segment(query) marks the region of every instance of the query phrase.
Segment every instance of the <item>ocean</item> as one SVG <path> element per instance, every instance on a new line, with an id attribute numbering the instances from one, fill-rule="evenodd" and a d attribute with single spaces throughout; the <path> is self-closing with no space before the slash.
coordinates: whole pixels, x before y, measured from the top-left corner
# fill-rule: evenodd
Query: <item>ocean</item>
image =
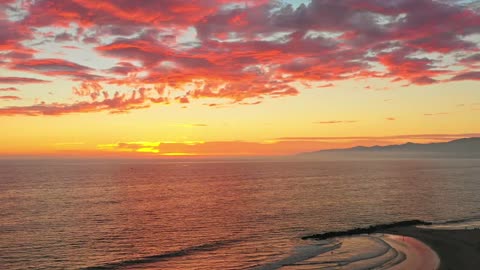
<path id="1" fill-rule="evenodd" d="M 287 269 L 362 269 L 368 260 L 387 269 L 403 258 L 380 239 L 368 237 L 359 237 L 341 242 L 302 240 L 301 236 L 412 219 L 440 222 L 451 220 L 478 218 L 480 211 L 480 159 L 376 160 L 350 161 L 267 161 L 263 160 L 195 161 L 127 160 L 53 160 L 0 160 L 0 269 L 276 269 L 282 266 Z M 326 258 L 319 262 L 319 255 Z"/>

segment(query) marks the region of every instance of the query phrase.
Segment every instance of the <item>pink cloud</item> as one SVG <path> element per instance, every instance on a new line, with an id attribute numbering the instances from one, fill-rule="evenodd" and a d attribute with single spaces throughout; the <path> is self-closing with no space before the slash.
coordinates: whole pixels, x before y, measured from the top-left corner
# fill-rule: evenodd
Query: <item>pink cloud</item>
<path id="1" fill-rule="evenodd" d="M 16 70 L 28 71 L 38 73 L 43 75 L 52 76 L 63 76 L 72 77 L 73 79 L 100 78 L 100 76 L 97 76 L 90 73 L 93 69 L 76 63 L 60 59 L 31 59 L 25 60 L 15 61 L 10 65 L 11 69 Z"/>
<path id="2" fill-rule="evenodd" d="M 3 91 L 18 91 L 18 89 L 14 87 L 7 87 L 5 88 L 0 88 L 0 92 Z"/>
<path id="3" fill-rule="evenodd" d="M 480 71 L 469 71 L 471 72 L 466 72 L 456 75 L 452 78 L 451 79 L 452 81 L 469 80 L 480 80 Z"/>
<path id="4" fill-rule="evenodd" d="M 21 100 L 21 98 L 17 96 L 0 96 L 0 100 L 8 101 Z"/>
<path id="5" fill-rule="evenodd" d="M 0 77 L 0 84 L 22 84 L 41 83 L 46 83 L 51 81 L 33 78 L 19 77 Z"/>
<path id="6" fill-rule="evenodd" d="M 102 100 L 87 101 L 83 101 L 70 104 L 54 103 L 49 104 L 44 102 L 36 105 L 26 106 L 13 106 L 0 108 L 0 116 L 26 115 L 31 116 L 48 115 L 55 116 L 76 113 L 82 113 L 106 111 L 112 113 L 122 113 L 132 110 L 148 108 L 153 103 L 166 103 L 167 101 L 161 98 L 149 97 L 144 91 L 140 90 L 138 91 L 134 91 L 129 95 L 116 92 L 112 97 L 109 97 L 107 93 Z"/>
<path id="7" fill-rule="evenodd" d="M 327 83 L 329 84 L 324 84 L 317 87 L 321 88 L 327 88 L 332 87 L 335 85 L 332 83 Z"/>
<path id="8" fill-rule="evenodd" d="M 82 82 L 80 86 L 77 87 L 73 87 L 73 93 L 78 96 L 90 96 L 94 101 L 99 96 L 103 89 L 103 88 L 99 83 L 95 82 Z"/>
<path id="9" fill-rule="evenodd" d="M 100 1 L 80 0 L 70 1 L 45 0 L 28 2 L 20 7 L 14 6 L 12 1 L 3 1 L 0 13 L 0 47 L 3 56 L 0 67 L 17 72 L 31 72 L 50 77 L 49 81 L 59 77 L 79 83 L 72 91 L 75 96 L 89 96 L 96 102 L 109 93 L 97 86 L 120 85 L 136 89 L 158 87 L 169 90 L 154 100 L 170 100 L 185 103 L 200 99 L 217 98 L 215 105 L 229 104 L 248 105 L 259 104 L 269 98 L 285 97 L 298 95 L 302 89 L 295 86 L 294 82 L 301 82 L 321 88 L 334 86 L 335 81 L 354 79 L 373 78 L 402 82 L 405 86 L 438 84 L 445 81 L 480 80 L 477 62 L 479 46 L 466 37 L 480 33 L 480 13 L 458 4 L 431 0 L 404 0 L 395 2 L 371 0 L 359 1 L 332 1 L 320 0 L 294 6 L 285 1 L 204 0 L 182 1 L 153 0 L 139 1 L 120 0 Z M 100 69 L 89 67 L 75 61 L 58 58 L 42 58 L 40 46 L 26 44 L 40 43 L 47 45 L 53 41 L 65 49 L 92 47 L 99 58 L 108 58 L 117 62 L 110 67 Z M 37 78 L 0 77 L 0 83 L 7 84 L 48 82 Z M 440 60 L 452 54 L 462 56 L 447 65 Z M 111 110 L 99 103 L 96 110 L 82 104 L 87 112 Z M 79 104 L 66 102 L 49 107 L 78 108 Z M 5 12 L 6 9 L 21 11 L 15 19 Z M 43 32 L 45 27 L 55 28 L 57 31 Z M 425 53 L 435 53 L 436 57 L 430 57 Z M 456 71 L 459 65 L 465 72 Z"/>

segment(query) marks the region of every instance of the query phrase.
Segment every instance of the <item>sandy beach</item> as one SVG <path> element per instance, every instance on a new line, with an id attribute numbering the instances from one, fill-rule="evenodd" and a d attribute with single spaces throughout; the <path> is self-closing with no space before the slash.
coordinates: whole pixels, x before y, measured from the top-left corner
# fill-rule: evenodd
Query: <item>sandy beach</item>
<path id="1" fill-rule="evenodd" d="M 361 237 L 368 237 L 385 242 L 393 250 L 404 256 L 405 260 L 397 256 L 376 265 L 379 266 L 386 266 L 390 269 L 417 269 L 464 270 L 475 270 L 480 269 L 480 220 L 474 220 L 446 222 L 437 224 L 418 220 L 413 220 L 375 225 L 369 227 L 359 228 L 343 231 L 333 231 L 304 237 L 304 239 L 326 240 L 331 239 L 341 239 L 344 244 L 348 243 L 350 239 L 361 239 Z M 373 257 L 380 260 L 386 257 L 379 253 Z M 347 262 L 352 266 L 351 260 L 345 260 L 341 263 Z"/>
<path id="2" fill-rule="evenodd" d="M 413 226 L 406 227 L 398 227 L 385 230 L 381 232 L 407 236 L 415 238 L 421 241 L 429 246 L 437 253 L 440 258 L 440 270 L 473 270 L 480 269 L 480 229 L 460 230 L 444 230 L 420 228 Z"/>

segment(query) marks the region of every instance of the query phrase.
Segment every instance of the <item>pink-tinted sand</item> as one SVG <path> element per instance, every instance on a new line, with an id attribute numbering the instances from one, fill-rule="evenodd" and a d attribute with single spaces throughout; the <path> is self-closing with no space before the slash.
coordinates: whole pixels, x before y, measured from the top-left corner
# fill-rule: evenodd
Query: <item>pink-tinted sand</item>
<path id="1" fill-rule="evenodd" d="M 394 235 L 385 235 L 383 239 L 399 252 L 403 252 L 406 256 L 405 260 L 399 264 L 389 268 L 393 270 L 398 270 L 411 269 L 426 270 L 430 269 L 435 270 L 439 268 L 440 264 L 440 260 L 437 254 L 427 245 L 414 238 L 406 236 Z"/>

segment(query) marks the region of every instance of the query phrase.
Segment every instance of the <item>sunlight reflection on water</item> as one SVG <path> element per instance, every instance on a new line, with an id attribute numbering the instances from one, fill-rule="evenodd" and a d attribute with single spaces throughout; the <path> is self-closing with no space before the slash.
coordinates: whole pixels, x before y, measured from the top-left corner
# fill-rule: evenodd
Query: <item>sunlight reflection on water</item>
<path id="1" fill-rule="evenodd" d="M 53 160 L 49 161 L 0 161 L 0 264 L 8 269 L 73 269 L 110 265 L 112 269 L 189 269 L 242 269 L 261 266 L 286 258 L 295 252 L 296 248 L 306 245 L 301 236 L 310 234 L 402 220 L 419 219 L 436 221 L 468 217 L 477 213 L 480 203 L 479 160 L 432 160 L 308 162 L 237 162 L 169 163 L 154 161 L 109 161 Z"/>

